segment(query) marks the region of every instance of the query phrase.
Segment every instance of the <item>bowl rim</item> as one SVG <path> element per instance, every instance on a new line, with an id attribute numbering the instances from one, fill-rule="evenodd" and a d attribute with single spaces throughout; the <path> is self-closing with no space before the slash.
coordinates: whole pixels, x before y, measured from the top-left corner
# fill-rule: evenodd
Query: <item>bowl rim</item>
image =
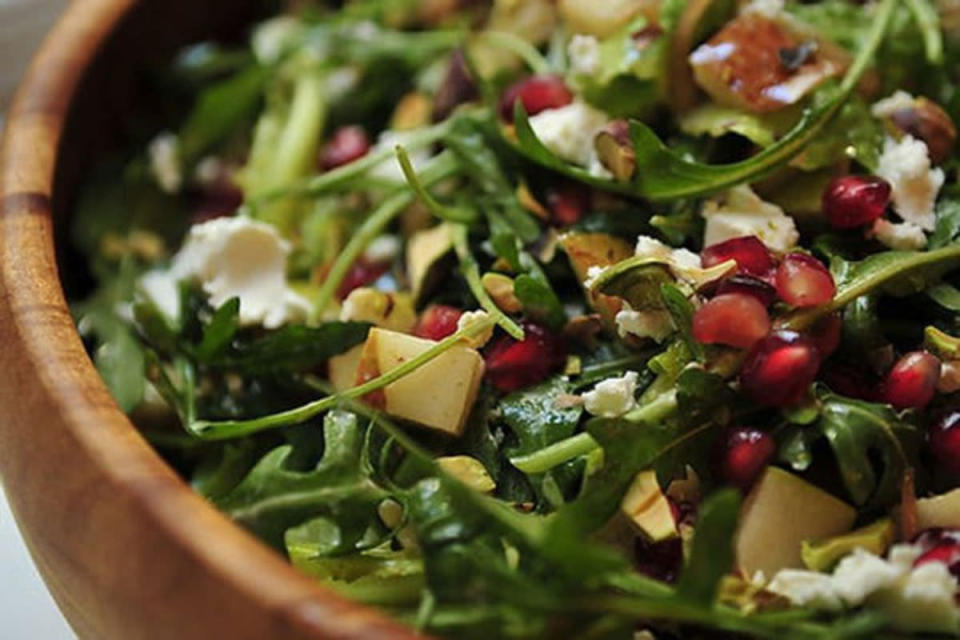
<path id="1" fill-rule="evenodd" d="M 87 67 L 139 0 L 76 0 L 70 3 L 37 52 L 10 106 L 0 144 L 0 372 L 0 404 L 6 415 L 0 417 L 0 472 L 10 503 L 34 561 L 69 622 L 82 637 L 121 637 L 135 629 L 138 637 L 168 637 L 163 628 L 144 631 L 141 627 L 151 616 L 200 614 L 211 585 L 224 585 L 239 613 L 246 610 L 250 616 L 224 621 L 223 631 L 256 618 L 263 628 L 235 628 L 236 637 L 286 638 L 413 638 L 422 636 L 373 609 L 349 601 L 299 572 L 193 492 L 150 447 L 114 402 L 89 359 L 73 323 L 61 285 L 54 252 L 52 208 L 59 145 L 73 98 Z M 111 541 L 95 536 L 105 528 L 142 569 L 156 567 L 142 562 L 154 552 L 166 554 L 164 572 L 179 577 L 178 593 L 167 610 L 154 603 L 135 606 L 145 594 L 141 576 L 87 566 L 84 558 Z M 79 514 L 73 508 L 51 511 L 51 504 L 73 504 L 80 483 L 99 497 Z M 181 632 L 177 637 L 209 637 L 210 626 L 196 629 L 199 635 Z M 81 517 L 82 536 L 74 532 Z"/>

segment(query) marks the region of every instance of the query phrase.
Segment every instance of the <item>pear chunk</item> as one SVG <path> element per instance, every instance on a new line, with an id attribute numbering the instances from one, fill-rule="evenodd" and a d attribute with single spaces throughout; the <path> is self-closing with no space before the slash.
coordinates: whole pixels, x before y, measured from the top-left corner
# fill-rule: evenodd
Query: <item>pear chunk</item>
<path id="1" fill-rule="evenodd" d="M 935 527 L 950 528 L 960 528 L 960 489 L 956 489 L 947 493 L 927 498 L 917 500 L 917 528 L 921 530 Z"/>
<path id="2" fill-rule="evenodd" d="M 678 530 L 669 502 L 663 493 L 657 479 L 655 471 L 645 471 L 637 474 L 621 503 L 621 510 L 635 527 L 651 542 L 658 542 L 678 536 Z"/>
<path id="3" fill-rule="evenodd" d="M 745 499 L 741 509 L 739 526 L 735 538 L 737 564 L 745 576 L 752 576 L 760 570 L 768 579 L 784 568 L 803 568 L 801 549 L 804 540 L 830 538 L 850 531 L 856 517 L 855 509 L 797 476 L 775 467 L 769 467 Z"/>
<path id="4" fill-rule="evenodd" d="M 387 414 L 459 437 L 475 401 L 484 370 L 484 361 L 477 351 L 466 346 L 456 345 L 406 376 L 384 387 L 380 393 L 376 393 L 375 403 L 381 406 Z M 389 371 L 418 356 L 438 343 L 433 341 L 375 327 L 370 332 L 364 346 L 357 372 L 356 383 L 360 384 Z"/>

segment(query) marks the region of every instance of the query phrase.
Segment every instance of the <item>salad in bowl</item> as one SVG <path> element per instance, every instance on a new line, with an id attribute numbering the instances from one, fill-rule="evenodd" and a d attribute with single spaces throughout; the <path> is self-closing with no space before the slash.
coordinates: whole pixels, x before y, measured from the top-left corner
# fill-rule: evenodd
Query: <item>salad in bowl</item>
<path id="1" fill-rule="evenodd" d="M 195 43 L 150 77 L 158 109 L 130 122 L 131 147 L 97 163 L 77 205 L 72 236 L 94 285 L 71 306 L 91 356 L 120 407 L 184 480 L 225 514 L 327 586 L 437 636 L 491 638 L 864 638 L 955 637 L 960 633 L 960 195 L 955 121 L 960 114 L 960 6 L 951 0 L 787 0 L 356 0 L 333 4 L 298 2 L 253 28 L 245 46 Z"/>

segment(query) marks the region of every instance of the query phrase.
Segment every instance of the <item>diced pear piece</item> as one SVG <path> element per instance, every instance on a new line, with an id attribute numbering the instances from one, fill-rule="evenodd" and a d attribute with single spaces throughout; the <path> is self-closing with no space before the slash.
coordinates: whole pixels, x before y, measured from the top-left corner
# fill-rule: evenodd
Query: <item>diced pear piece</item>
<path id="1" fill-rule="evenodd" d="M 803 541 L 802 546 L 802 558 L 805 565 L 813 571 L 830 571 L 842 557 L 850 554 L 857 548 L 863 549 L 875 555 L 883 556 L 896 537 L 896 529 L 891 519 L 883 519 L 846 534 L 820 541 Z"/>
<path id="2" fill-rule="evenodd" d="M 470 456 L 461 455 L 457 456 L 438 457 L 436 461 L 441 469 L 472 489 L 484 493 L 492 492 L 496 488 L 496 484 L 480 461 Z"/>
<path id="3" fill-rule="evenodd" d="M 406 254 L 406 266 L 414 301 L 418 302 L 426 289 L 430 286 L 433 274 L 433 268 L 453 247 L 449 226 L 443 223 L 431 228 L 414 233 L 408 240 Z"/>
<path id="4" fill-rule="evenodd" d="M 934 527 L 951 528 L 960 528 L 960 489 L 956 489 L 947 493 L 928 498 L 918 499 L 916 504 L 917 512 L 917 523 L 918 531 Z"/>
<path id="5" fill-rule="evenodd" d="M 484 361 L 477 351 L 465 346 L 455 345 L 418 369 L 383 388 L 377 399 L 386 413 L 458 437 L 475 402 L 484 371 Z M 372 328 L 364 345 L 356 380 L 358 384 L 385 373 L 418 356 L 438 343 L 433 341 L 379 328 Z"/>
<path id="6" fill-rule="evenodd" d="M 358 367 L 363 351 L 364 347 L 362 344 L 354 347 L 342 354 L 330 358 L 328 362 L 328 376 L 331 383 L 337 392 L 341 392 L 354 386 Z"/>
<path id="7" fill-rule="evenodd" d="M 634 16 L 643 11 L 648 11 L 652 3 L 648 0 L 592 0 L 588 2 L 583 0 L 560 0 L 557 7 L 568 27 L 576 33 L 588 34 L 601 38 L 613 35 L 617 30 L 625 26 Z"/>
<path id="8" fill-rule="evenodd" d="M 656 476 L 656 472 L 651 470 L 638 473 L 625 495 L 621 503 L 621 510 L 639 531 L 651 542 L 657 542 L 676 537 L 679 533 L 669 502 L 662 491 Z"/>
<path id="9" fill-rule="evenodd" d="M 768 579 L 784 568 L 803 568 L 801 546 L 804 540 L 829 538 L 850 531 L 856 517 L 856 510 L 833 496 L 794 475 L 775 467 L 769 467 L 747 496 L 741 509 L 739 526 L 735 538 L 736 562 L 745 576 L 752 576 L 760 570 Z"/>

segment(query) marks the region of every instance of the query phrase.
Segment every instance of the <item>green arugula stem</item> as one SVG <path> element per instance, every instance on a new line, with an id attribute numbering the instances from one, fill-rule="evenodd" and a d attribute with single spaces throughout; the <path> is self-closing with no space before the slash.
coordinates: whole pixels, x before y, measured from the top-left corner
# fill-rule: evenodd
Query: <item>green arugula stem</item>
<path id="1" fill-rule="evenodd" d="M 937 9 L 932 6 L 928 0 L 905 0 L 921 33 L 923 38 L 926 56 L 929 63 L 939 65 L 943 63 L 943 39 Z"/>
<path id="2" fill-rule="evenodd" d="M 494 320 L 488 319 L 468 326 L 456 332 L 417 356 L 365 383 L 337 394 L 313 401 L 292 409 L 248 420 L 216 421 L 195 420 L 187 424 L 187 430 L 193 435 L 203 440 L 214 441 L 234 439 L 270 429 L 301 423 L 335 407 L 344 400 L 356 399 L 383 388 L 418 369 L 465 339 L 480 335 L 494 325 Z"/>
<path id="3" fill-rule="evenodd" d="M 455 223 L 472 224 L 477 218 L 477 212 L 470 209 L 446 206 L 437 201 L 424 186 L 417 175 L 406 151 L 402 145 L 395 146 L 398 161 L 410 187 L 432 214 L 441 220 Z"/>
<path id="4" fill-rule="evenodd" d="M 468 235 L 468 228 L 464 225 L 453 225 L 451 229 L 451 236 L 457 256 L 460 262 L 461 271 L 472 293 L 480 305 L 495 321 L 506 332 L 517 340 L 524 340 L 524 330 L 512 319 L 502 312 L 483 287 L 478 265 L 469 248 Z"/>
<path id="5" fill-rule="evenodd" d="M 255 209 L 277 199 L 293 197 L 313 197 L 341 186 L 363 175 L 381 163 L 389 161 L 395 156 L 395 151 L 392 147 L 374 151 L 355 161 L 324 173 L 286 186 L 268 190 L 254 196 L 250 203 L 251 208 Z M 424 148 L 436 143 L 448 133 L 452 120 L 448 120 L 421 130 L 405 138 L 404 145 L 407 150 L 414 150 Z"/>
<path id="6" fill-rule="evenodd" d="M 912 272 L 919 272 L 942 263 L 955 263 L 960 266 L 960 244 L 953 244 L 933 251 L 917 252 L 900 252 L 903 259 L 891 260 L 870 272 L 866 277 L 854 277 L 847 283 L 840 284 L 834 297 L 829 303 L 816 307 L 798 310 L 787 316 L 778 324 L 782 328 L 800 331 L 808 328 L 826 315 L 842 309 L 861 296 L 866 295 L 897 279 L 904 278 Z M 861 264 L 872 259 L 867 257 Z M 888 254 L 882 253 L 874 256 L 884 256 Z"/>
<path id="7" fill-rule="evenodd" d="M 384 200 L 381 204 L 361 225 L 352 236 L 333 264 L 317 296 L 309 322 L 317 323 L 333 298 L 335 293 L 352 266 L 369 244 L 408 206 L 414 201 L 414 194 L 405 186 Z M 433 160 L 423 173 L 422 178 L 424 184 L 433 184 L 453 175 L 459 168 L 459 164 L 455 157 L 448 152 L 443 152 Z"/>
<path id="8" fill-rule="evenodd" d="M 588 432 L 582 432 L 527 455 L 510 458 L 511 464 L 525 473 L 530 474 L 544 473 L 557 466 L 598 449 L 600 446 Z M 623 419 L 636 424 L 651 424 L 661 421 L 673 413 L 677 407 L 677 398 L 675 390 L 661 395 L 652 401 L 626 414 Z"/>

